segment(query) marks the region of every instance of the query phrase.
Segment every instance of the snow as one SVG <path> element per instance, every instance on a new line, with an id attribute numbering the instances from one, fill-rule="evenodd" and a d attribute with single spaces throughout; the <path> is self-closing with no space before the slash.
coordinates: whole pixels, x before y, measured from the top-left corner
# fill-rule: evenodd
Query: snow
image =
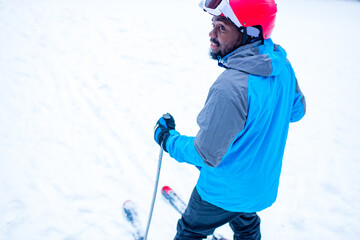
<path id="1" fill-rule="evenodd" d="M 61 0 L 46 1 L 36 0 L 0 0 L 0 164 L 0 240 L 52 239 L 74 240 L 131 239 L 131 227 L 122 215 L 122 203 L 129 198 L 136 202 L 144 228 L 150 206 L 159 152 L 159 148 L 153 140 L 152 129 L 161 114 L 169 112 L 175 117 L 178 129 L 182 134 L 195 135 L 197 130 L 196 117 L 204 103 L 209 87 L 222 70 L 208 57 L 210 17 L 197 7 L 198 2 L 191 0 L 116 1 L 112 0 Z M 301 122 L 291 125 L 284 161 L 278 199 L 272 207 L 261 212 L 263 239 L 325 240 L 345 239 L 352 240 L 359 239 L 360 231 L 360 156 L 360 120 L 359 107 L 360 71 L 358 58 L 360 51 L 357 41 L 360 37 L 360 3 L 355 1 L 293 0 L 277 0 L 279 11 L 273 37 L 274 42 L 281 44 L 287 51 L 307 100 L 307 115 Z M 164 154 L 159 186 L 170 185 L 186 202 L 197 180 L 198 172 L 193 166 L 178 163 Z M 179 215 L 158 194 L 148 239 L 173 239 Z M 226 226 L 218 231 L 230 240 L 232 231 Z"/>

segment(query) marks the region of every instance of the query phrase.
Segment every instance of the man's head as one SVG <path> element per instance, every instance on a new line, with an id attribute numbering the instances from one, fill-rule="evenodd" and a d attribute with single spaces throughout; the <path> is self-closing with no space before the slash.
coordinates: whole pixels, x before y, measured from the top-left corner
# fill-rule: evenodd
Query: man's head
<path id="1" fill-rule="evenodd" d="M 228 39 L 226 36 L 225 42 L 231 44 L 227 46 L 223 45 L 214 37 L 216 32 L 216 22 L 221 19 L 229 19 L 233 23 L 233 27 L 244 30 L 242 35 L 240 31 L 240 37 L 244 36 L 239 45 L 248 43 L 247 39 L 248 33 L 254 29 L 257 31 L 260 30 L 260 36 L 262 39 L 266 39 L 270 38 L 273 29 L 275 25 L 275 21 L 277 9 L 277 6 L 274 0 L 202 0 L 199 6 L 213 16 L 214 28 L 210 34 L 213 44 L 211 48 L 211 55 L 214 57 L 221 56 L 225 56 L 227 51 L 231 46 L 232 38 Z M 236 38 L 237 33 L 233 31 L 232 37 Z"/>
<path id="2" fill-rule="evenodd" d="M 210 46 L 210 56 L 214 59 L 218 59 L 218 57 L 223 57 L 237 48 L 241 45 L 243 35 L 237 27 L 229 20 L 225 17 L 221 16 L 214 16 L 212 20 L 213 28 L 211 32 L 209 33 L 211 45 Z"/>

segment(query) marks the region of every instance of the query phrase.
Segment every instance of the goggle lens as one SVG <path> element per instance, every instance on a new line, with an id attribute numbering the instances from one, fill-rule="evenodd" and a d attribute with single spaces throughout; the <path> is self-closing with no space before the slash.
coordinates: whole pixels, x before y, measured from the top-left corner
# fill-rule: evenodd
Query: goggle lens
<path id="1" fill-rule="evenodd" d="M 219 16 L 222 14 L 226 17 L 230 19 L 237 27 L 241 27 L 242 26 L 241 24 L 234 13 L 230 5 L 229 0 L 202 0 L 199 5 L 201 8 L 210 14 L 215 16 Z"/>
<path id="2" fill-rule="evenodd" d="M 223 0 L 206 0 L 205 5 L 205 7 L 211 9 L 215 9 L 219 6 L 222 1 Z"/>

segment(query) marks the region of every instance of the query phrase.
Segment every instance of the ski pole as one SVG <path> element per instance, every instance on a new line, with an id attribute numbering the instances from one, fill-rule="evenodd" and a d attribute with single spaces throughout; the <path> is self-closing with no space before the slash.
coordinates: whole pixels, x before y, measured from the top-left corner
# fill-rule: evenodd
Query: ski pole
<path id="1" fill-rule="evenodd" d="M 156 177 L 154 191 L 151 205 L 146 230 L 144 237 L 144 240 L 147 240 L 147 238 L 149 230 L 152 217 L 154 207 L 155 203 L 156 195 L 158 187 L 160 172 L 162 160 L 163 152 L 163 150 L 161 146 L 160 150 L 158 162 L 157 174 Z"/>

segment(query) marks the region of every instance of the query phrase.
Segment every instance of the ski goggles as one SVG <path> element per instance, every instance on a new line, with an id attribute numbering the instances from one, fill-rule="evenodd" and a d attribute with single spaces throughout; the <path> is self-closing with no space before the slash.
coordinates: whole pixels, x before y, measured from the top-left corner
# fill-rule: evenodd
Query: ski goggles
<path id="1" fill-rule="evenodd" d="M 212 15 L 217 16 L 218 16 L 222 14 L 230 20 L 239 28 L 242 26 L 232 9 L 230 5 L 229 0 L 202 0 L 199 5 L 202 9 Z"/>

